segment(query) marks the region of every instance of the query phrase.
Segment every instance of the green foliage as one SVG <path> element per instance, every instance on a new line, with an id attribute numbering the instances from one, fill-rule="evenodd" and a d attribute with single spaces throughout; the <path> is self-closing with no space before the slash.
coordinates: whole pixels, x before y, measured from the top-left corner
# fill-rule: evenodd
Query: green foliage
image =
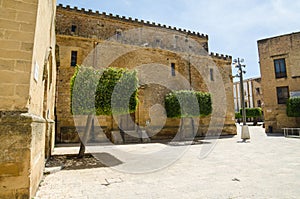
<path id="1" fill-rule="evenodd" d="M 131 113 L 135 111 L 138 103 L 137 94 L 138 85 L 138 81 L 136 71 L 129 71 L 125 69 L 110 68 L 106 68 L 104 71 L 96 70 L 90 67 L 83 67 L 77 66 L 75 73 L 71 80 L 71 97 L 72 101 L 71 106 L 72 114 L 79 115 L 84 115 L 93 114 L 100 115 L 123 114 Z"/>
<path id="2" fill-rule="evenodd" d="M 247 108 L 245 109 L 246 111 L 246 118 L 253 118 L 262 116 L 262 109 L 260 108 Z M 242 117 L 242 109 L 240 109 L 240 114 Z"/>
<path id="3" fill-rule="evenodd" d="M 287 115 L 290 117 L 300 117 L 300 97 L 292 97 L 294 98 L 290 98 L 287 103 Z"/>
<path id="4" fill-rule="evenodd" d="M 181 91 L 177 91 L 167 94 L 165 98 L 165 106 L 168 118 L 194 117 L 205 116 L 211 114 L 212 110 L 212 108 L 211 95 L 208 93 L 191 91 L 187 90 L 183 90 Z"/>
<path id="5" fill-rule="evenodd" d="M 236 112 L 235 114 L 235 118 L 238 119 L 242 118 L 242 114 L 240 112 Z"/>
<path id="6" fill-rule="evenodd" d="M 97 85 L 97 82 L 101 75 L 100 71 L 94 70 L 94 68 L 90 67 L 86 67 L 76 66 L 75 72 L 70 82 L 71 92 L 71 110 L 72 114 L 77 115 L 84 115 L 93 114 L 95 111 L 95 93 Z"/>
<path id="7" fill-rule="evenodd" d="M 138 85 L 138 81 L 136 71 L 129 71 L 125 69 L 119 68 L 107 68 L 103 73 L 98 83 L 96 94 L 96 98 L 95 98 L 97 110 L 96 111 L 97 115 L 125 114 L 135 112 L 138 102 L 137 95 Z"/>

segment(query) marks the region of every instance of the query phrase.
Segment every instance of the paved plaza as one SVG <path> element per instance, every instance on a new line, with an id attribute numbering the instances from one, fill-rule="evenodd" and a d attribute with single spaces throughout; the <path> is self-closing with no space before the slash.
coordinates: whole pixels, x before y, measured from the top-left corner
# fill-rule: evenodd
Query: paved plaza
<path id="1" fill-rule="evenodd" d="M 126 169 L 131 168 L 135 165 L 125 163 L 119 155 L 114 153 L 114 156 L 124 162 L 123 166 L 119 165 L 114 168 L 107 167 L 81 170 L 63 170 L 46 175 L 41 185 L 37 194 L 36 199 L 58 198 L 76 198 L 80 199 L 101 198 L 112 198 L 116 199 L 123 198 L 210 198 L 244 198 L 299 198 L 300 194 L 300 139 L 294 138 L 286 138 L 282 136 L 269 136 L 265 134 L 263 127 L 250 127 L 251 140 L 246 143 L 242 143 L 240 137 L 240 128 L 238 128 L 238 135 L 231 138 L 227 138 L 219 139 L 214 146 L 213 141 L 207 140 L 201 144 L 193 145 L 187 149 L 183 155 L 174 162 L 163 168 L 137 174 L 133 174 Z M 133 153 L 137 150 L 147 158 L 146 153 L 154 150 L 159 151 L 166 146 L 163 144 L 144 144 L 142 145 L 127 145 L 121 146 L 123 151 L 129 151 Z M 79 148 L 56 148 L 54 153 L 71 153 L 76 152 Z M 199 158 L 203 147 L 211 146 L 212 151 L 204 158 Z M 144 166 L 151 164 L 144 159 Z M 105 150 L 105 148 L 98 147 L 98 150 Z M 173 146 L 179 148 L 185 146 Z M 164 154 L 168 160 L 167 154 Z"/>

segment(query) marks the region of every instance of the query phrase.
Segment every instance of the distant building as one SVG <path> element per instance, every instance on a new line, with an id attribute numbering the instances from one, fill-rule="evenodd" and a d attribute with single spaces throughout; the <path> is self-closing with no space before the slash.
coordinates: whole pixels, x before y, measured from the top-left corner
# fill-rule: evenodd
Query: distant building
<path id="1" fill-rule="evenodd" d="M 300 127 L 300 118 L 287 117 L 286 110 L 286 103 L 290 96 L 300 95 L 300 32 L 293 33 L 270 38 L 264 39 L 258 41 L 258 48 L 260 61 L 261 81 L 262 90 L 264 98 L 264 107 L 263 105 L 266 131 L 269 132 L 282 132 L 282 128 L 289 127 Z"/>
<path id="2" fill-rule="evenodd" d="M 263 105 L 263 97 L 261 87 L 261 78 L 252 78 L 244 80 L 244 89 L 245 103 L 245 107 L 247 108 L 251 108 L 262 107 Z M 241 101 L 240 86 L 240 82 L 234 82 L 233 88 L 234 98 L 234 104 L 235 112 L 239 112 L 241 108 Z"/>

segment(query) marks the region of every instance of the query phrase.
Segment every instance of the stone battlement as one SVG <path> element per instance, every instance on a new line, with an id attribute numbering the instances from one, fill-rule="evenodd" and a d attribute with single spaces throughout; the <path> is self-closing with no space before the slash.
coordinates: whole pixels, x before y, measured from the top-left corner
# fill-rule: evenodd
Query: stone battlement
<path id="1" fill-rule="evenodd" d="M 177 31 L 184 34 L 195 36 L 208 39 L 208 35 L 197 32 L 184 29 L 170 26 L 159 24 L 161 23 L 158 23 L 147 21 L 136 19 L 137 18 L 134 19 L 130 17 L 121 16 L 117 15 L 114 15 L 110 13 L 108 14 L 105 12 L 100 13 L 99 11 L 94 11 L 90 9 L 87 10 L 84 8 L 79 9 L 79 8 L 75 6 L 76 7 L 71 8 L 70 5 L 64 6 L 61 4 L 60 3 L 57 7 L 58 9 L 62 9 L 70 11 L 80 12 L 80 13 L 89 15 L 100 16 L 118 20 L 127 21 L 125 22 L 137 23 L 146 26 L 163 28 L 171 30 Z"/>
<path id="2" fill-rule="evenodd" d="M 211 52 L 210 55 L 211 57 L 225 60 L 231 61 L 232 60 L 232 56 L 220 54 L 218 53 Z"/>

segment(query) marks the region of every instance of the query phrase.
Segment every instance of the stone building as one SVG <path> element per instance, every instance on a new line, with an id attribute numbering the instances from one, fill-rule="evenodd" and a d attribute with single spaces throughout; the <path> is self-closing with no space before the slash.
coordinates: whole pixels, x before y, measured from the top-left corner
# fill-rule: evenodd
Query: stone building
<path id="1" fill-rule="evenodd" d="M 293 33 L 270 38 L 264 39 L 258 41 L 258 48 L 260 61 L 261 81 L 262 90 L 264 98 L 264 112 L 266 131 L 269 132 L 283 132 L 282 128 L 295 127 L 299 127 L 300 122 L 299 118 L 287 117 L 286 110 L 286 102 L 289 97 L 294 96 L 299 96 L 300 92 L 300 32 Z"/>
<path id="2" fill-rule="evenodd" d="M 53 146 L 54 124 L 54 108 L 56 76 L 55 47 L 55 27 L 54 23 L 56 6 L 56 0 L 28 0 L 24 1 L 14 0 L 2 0 L 0 4 L 0 99 L 0 138 L 1 142 L 0 147 L 0 198 L 32 198 L 35 194 L 42 177 L 44 168 L 45 158 L 50 152 Z"/>
<path id="3" fill-rule="evenodd" d="M 263 102 L 263 96 L 261 88 L 261 78 L 251 78 L 244 80 L 244 85 L 245 107 L 247 108 L 251 108 L 262 107 L 264 103 Z M 240 86 L 240 82 L 234 82 L 233 84 L 234 104 L 235 112 L 239 112 L 241 108 L 241 103 Z"/>
<path id="4" fill-rule="evenodd" d="M 208 91 L 213 93 L 214 107 L 215 111 L 212 116 L 201 118 L 194 118 L 194 122 L 199 124 L 197 135 L 207 135 L 209 127 L 215 126 L 215 131 L 209 130 L 210 134 L 217 134 L 216 129 L 221 128 L 222 134 L 236 134 L 236 129 L 234 123 L 233 89 L 231 75 L 231 57 L 212 53 L 208 55 L 208 36 L 193 32 L 135 19 L 123 17 L 81 9 L 58 5 L 57 10 L 56 21 L 57 61 L 58 81 L 56 105 L 56 119 L 57 123 L 56 142 L 61 143 L 79 142 L 77 132 L 81 133 L 86 120 L 79 121 L 75 127 L 76 117 L 71 116 L 70 109 L 71 104 L 70 93 L 70 79 L 74 73 L 76 64 L 98 68 L 113 67 L 120 67 L 137 70 L 139 78 L 139 105 L 136 113 L 124 117 L 125 130 L 134 130 L 136 123 L 146 128 L 152 139 L 171 137 L 177 133 L 180 120 L 166 118 L 164 111 L 164 96 L 172 90 L 191 89 L 199 91 Z M 111 116 L 98 116 L 93 128 L 95 132 L 94 139 L 101 141 L 100 131 L 106 133 L 115 130 L 119 127 Z"/>

